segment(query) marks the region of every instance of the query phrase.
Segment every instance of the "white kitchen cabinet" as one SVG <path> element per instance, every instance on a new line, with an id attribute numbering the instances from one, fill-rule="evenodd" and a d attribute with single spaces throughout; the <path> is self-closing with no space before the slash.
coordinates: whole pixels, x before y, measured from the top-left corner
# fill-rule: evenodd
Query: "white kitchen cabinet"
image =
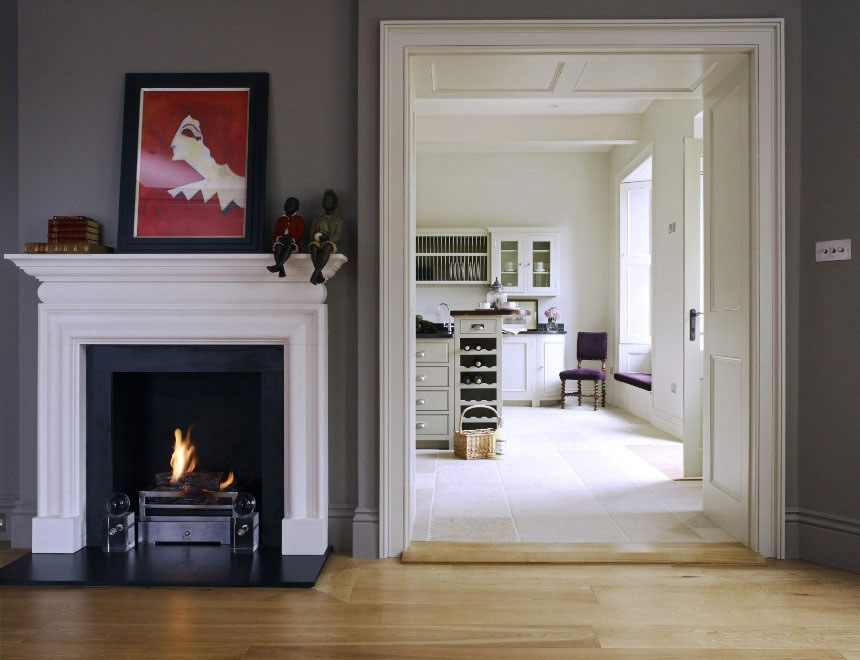
<path id="1" fill-rule="evenodd" d="M 463 430 L 495 428 L 502 414 L 501 375 L 503 371 L 504 358 L 500 349 L 502 344 L 501 317 L 488 312 L 484 314 L 452 311 L 456 319 L 454 340 L 455 360 L 455 406 L 452 418 L 455 430 L 459 430 L 460 415 L 470 406 L 478 405 L 489 406 L 497 411 L 498 418 L 486 409 L 477 409 L 467 412 L 463 422 Z"/>
<path id="2" fill-rule="evenodd" d="M 514 294 L 544 296 L 554 296 L 559 294 L 560 265 L 559 252 L 559 232 L 537 228 L 525 229 L 489 228 L 492 240 L 491 263 L 491 279 L 497 276 L 508 294 Z"/>
<path id="3" fill-rule="evenodd" d="M 503 397 L 504 401 L 533 401 L 536 387 L 535 378 L 535 337 L 520 334 L 515 336 L 504 336 L 502 344 L 502 349 L 504 368 L 502 375 Z"/>
<path id="4" fill-rule="evenodd" d="M 537 341 L 536 351 L 537 355 L 537 398 L 541 401 L 559 401 L 561 394 L 561 384 L 559 375 L 565 368 L 565 335 L 539 335 L 535 337 Z"/>
<path id="5" fill-rule="evenodd" d="M 533 406 L 539 406 L 543 402 L 558 402 L 560 398 L 560 384 L 559 373 L 564 370 L 565 334 L 520 334 L 515 336 L 504 336 L 502 345 L 504 368 L 502 375 L 504 401 L 521 403 L 526 402 Z"/>
<path id="6" fill-rule="evenodd" d="M 453 405 L 454 352 L 452 339 L 440 338 L 418 338 L 416 342 L 416 384 L 415 389 L 416 445 L 418 449 L 431 448 L 449 448 L 452 439 L 454 420 Z"/>

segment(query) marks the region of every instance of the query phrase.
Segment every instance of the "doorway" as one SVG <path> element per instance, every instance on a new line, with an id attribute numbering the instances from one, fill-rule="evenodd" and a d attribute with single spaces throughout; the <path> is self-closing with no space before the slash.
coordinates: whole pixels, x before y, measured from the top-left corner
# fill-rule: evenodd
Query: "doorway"
<path id="1" fill-rule="evenodd" d="M 772 45 L 781 35 L 780 22 L 751 21 L 747 33 L 732 33 L 737 23 L 727 26 L 714 22 L 684 22 L 677 30 L 667 30 L 665 25 L 646 22 L 550 22 L 537 26 L 530 24 L 459 23 L 455 31 L 442 24 L 397 23 L 383 26 L 383 122 L 382 184 L 383 273 L 402 272 L 406 277 L 386 279 L 382 303 L 383 358 L 382 421 L 381 555 L 396 555 L 407 545 L 415 505 L 411 493 L 415 475 L 411 449 L 396 438 L 410 437 L 415 422 L 407 401 L 414 377 L 414 367 L 410 364 L 414 340 L 403 321 L 416 309 L 407 284 L 414 275 L 414 264 L 402 248 L 414 241 L 415 183 L 411 168 L 413 131 L 408 101 L 405 53 L 471 45 L 480 52 L 485 44 L 505 45 L 509 48 L 570 48 L 582 51 L 626 47 L 654 53 L 682 49 L 725 49 L 727 43 L 756 43 L 750 52 L 760 101 L 754 109 L 757 142 L 753 146 L 759 152 L 776 153 L 775 160 L 763 159 L 753 179 L 757 203 L 752 216 L 759 271 L 770 268 L 775 276 L 751 281 L 755 315 L 754 354 L 758 366 L 751 377 L 775 364 L 781 374 L 782 346 L 773 342 L 772 329 L 781 327 L 779 276 L 782 253 L 771 237 L 774 226 L 781 227 L 780 181 L 782 144 L 781 121 L 780 53 Z M 768 556 L 778 556 L 781 551 L 782 507 L 780 423 L 782 408 L 778 381 L 761 380 L 751 391 L 768 391 L 769 397 L 753 399 L 752 460 L 749 476 L 750 494 L 750 546 Z M 623 24 L 625 31 L 612 30 Z"/>

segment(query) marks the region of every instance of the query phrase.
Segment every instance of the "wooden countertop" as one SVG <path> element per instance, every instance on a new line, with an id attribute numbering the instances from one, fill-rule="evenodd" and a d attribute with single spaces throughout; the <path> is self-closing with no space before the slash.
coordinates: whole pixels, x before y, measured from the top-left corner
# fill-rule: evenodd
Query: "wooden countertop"
<path id="1" fill-rule="evenodd" d="M 529 310 L 519 309 L 482 309 L 467 310 L 451 310 L 450 315 L 453 316 L 524 316 L 532 314 Z"/>

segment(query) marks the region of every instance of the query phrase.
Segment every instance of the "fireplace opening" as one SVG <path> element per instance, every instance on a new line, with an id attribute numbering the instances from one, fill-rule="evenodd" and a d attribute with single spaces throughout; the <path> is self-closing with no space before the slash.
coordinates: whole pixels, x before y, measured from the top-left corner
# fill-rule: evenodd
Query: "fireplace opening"
<path id="1" fill-rule="evenodd" d="M 172 515 L 184 516 L 193 508 L 202 517 L 231 515 L 221 505 L 238 493 L 250 493 L 257 502 L 260 547 L 280 547 L 284 496 L 284 346 L 89 345 L 86 350 L 86 424 L 87 546 L 103 544 L 106 499 L 114 492 L 125 492 L 135 505 L 158 488 L 180 494 L 153 500 L 164 505 L 156 510 L 160 520 Z M 199 526 L 181 525 L 186 534 L 173 538 L 170 522 L 150 530 L 148 539 L 142 539 L 139 522 L 138 543 L 229 543 L 220 526 L 203 521 Z M 178 459 L 175 452 L 177 441 L 184 447 Z M 176 475 L 171 462 L 180 467 Z M 138 510 L 138 521 L 145 512 Z"/>

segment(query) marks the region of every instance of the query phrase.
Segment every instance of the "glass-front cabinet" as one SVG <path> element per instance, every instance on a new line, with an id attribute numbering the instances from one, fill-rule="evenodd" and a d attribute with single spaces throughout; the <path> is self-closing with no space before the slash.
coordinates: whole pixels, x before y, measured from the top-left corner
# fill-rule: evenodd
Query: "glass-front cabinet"
<path id="1" fill-rule="evenodd" d="M 506 228 L 490 228 L 492 239 L 492 277 L 498 276 L 507 294 L 523 294 L 553 296 L 559 294 L 559 233 L 539 228 L 530 228 L 513 230 Z"/>

